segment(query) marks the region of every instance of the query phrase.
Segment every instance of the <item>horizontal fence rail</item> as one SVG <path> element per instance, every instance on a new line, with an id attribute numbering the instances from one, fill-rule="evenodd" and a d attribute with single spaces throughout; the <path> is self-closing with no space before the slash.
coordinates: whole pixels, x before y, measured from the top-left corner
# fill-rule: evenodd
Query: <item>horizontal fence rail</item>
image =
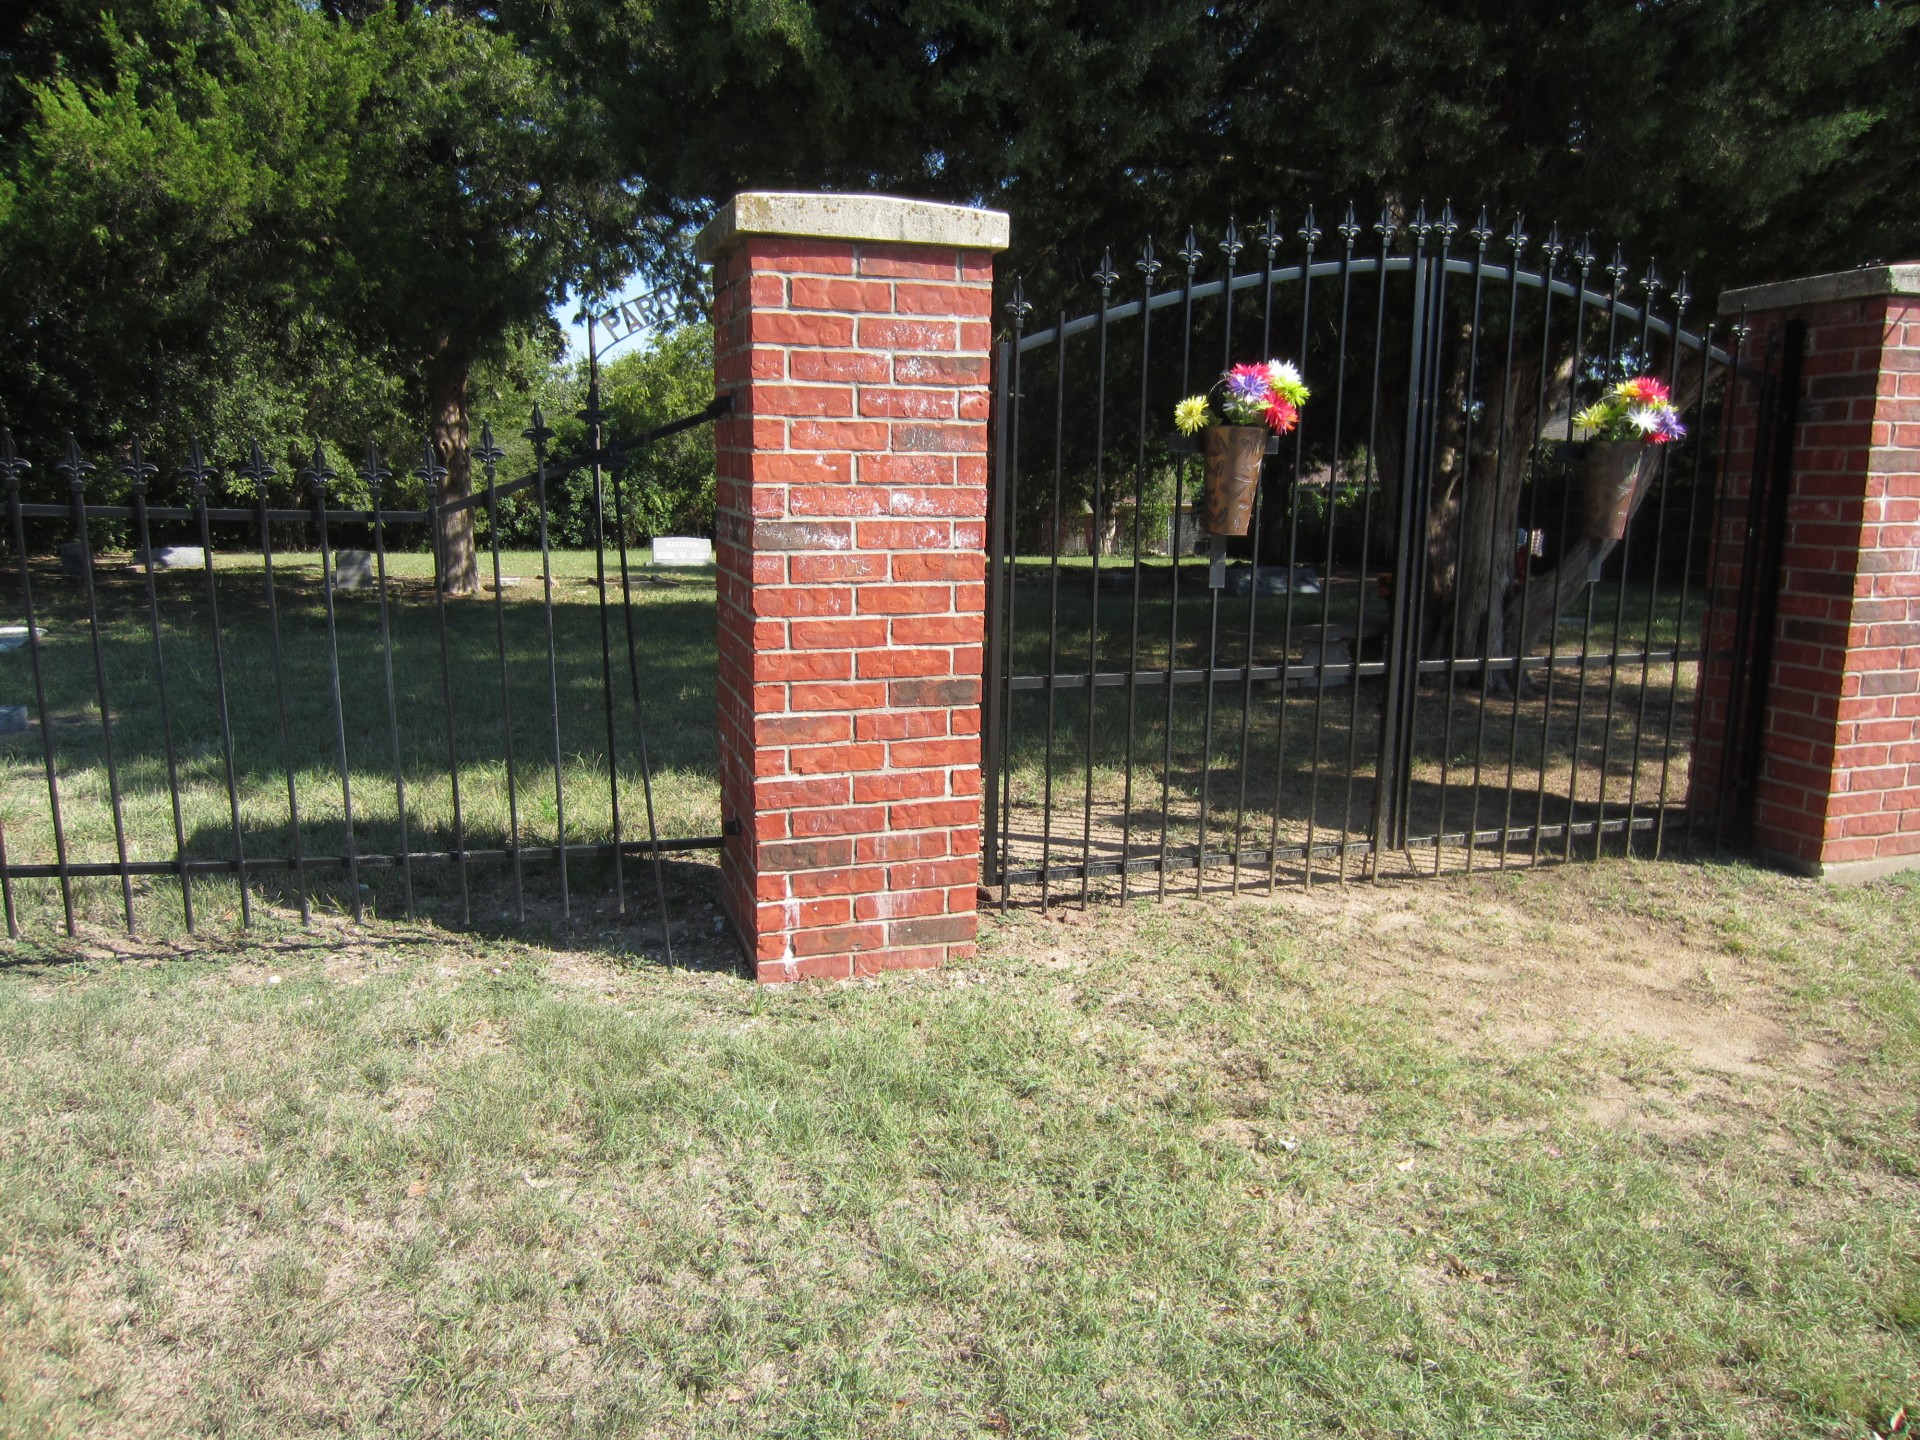
<path id="1" fill-rule="evenodd" d="M 1040 323 L 1017 281 L 1008 308 L 1012 334 L 996 351 L 986 699 L 986 876 L 1002 904 L 1170 890 L 1379 876 L 1390 861 L 1414 872 L 1534 863 L 1691 837 L 1687 782 L 1725 394 L 1746 328 L 1687 330 L 1688 286 L 1560 237 L 1429 213 L 1361 223 L 1351 206 L 1330 236 L 1315 221 L 1187 239 L 1169 262 L 1148 240 L 1127 274 L 1107 255 L 1093 270 L 1094 308 Z M 1275 358 L 1296 362 L 1312 392 L 1296 430 L 1270 439 L 1245 539 L 1200 536 L 1205 561 L 1188 558 L 1204 473 L 1191 442 L 1171 432 L 1175 401 L 1207 391 L 1229 366 Z M 1584 510 L 1574 416 L 1602 387 L 1628 375 L 1652 375 L 1675 395 L 1690 433 L 1648 451 L 1635 471 L 1622 534 L 1602 536 Z"/>
<path id="2" fill-rule="evenodd" d="M 20 936 L 34 886 L 47 886 L 68 935 L 90 916 L 84 886 L 112 881 L 118 922 L 130 933 L 165 903 L 151 882 L 171 880 L 181 924 L 194 933 L 210 900 L 246 927 L 266 901 L 311 917 L 319 899 L 360 919 L 374 890 L 363 877 L 385 876 L 392 906 L 411 918 L 427 905 L 470 926 L 479 913 L 528 918 L 527 867 L 541 867 L 560 919 L 572 917 L 577 866 L 591 861 L 618 917 L 629 914 L 627 865 L 646 865 L 666 958 L 673 956 L 664 859 L 719 849 L 721 834 L 690 832 L 680 797 L 672 826 L 659 816 L 648 713 L 660 687 L 707 673 L 694 655 L 664 658 L 650 626 L 664 613 L 630 555 L 626 471 L 654 442 L 727 414 L 729 397 L 662 427 L 622 439 L 607 435 L 596 383 L 588 392 L 586 453 L 549 465 L 550 432 L 537 408 L 525 432 L 535 459 L 528 475 L 501 482 L 503 452 L 486 426 L 474 448 L 471 493 L 450 493 L 448 467 L 429 442 L 413 472 L 429 498 L 425 508 L 386 507 L 394 476 L 372 445 L 355 471 L 366 505 L 335 506 L 339 475 L 318 443 L 290 477 L 310 502 L 295 507 L 259 444 L 229 472 L 210 464 L 196 441 L 177 474 L 181 496 L 149 500 L 160 469 L 134 440 L 115 461 L 126 496 L 95 504 L 86 495 L 97 468 L 71 439 L 53 469 L 69 493 L 65 504 L 22 498 L 29 462 L 0 430 L 0 458 L 21 623 L 0 645 L 21 650 L 32 705 L 16 710 L 0 795 L 0 895 L 10 936 Z M 591 573 L 552 543 L 550 486 L 562 475 L 590 476 Z M 538 594 L 508 599 L 521 580 L 504 570 L 499 505 L 511 494 L 532 498 Z M 483 594 L 464 601 L 449 596 L 452 533 L 483 520 Z M 132 559 L 114 569 L 95 553 L 94 536 L 110 532 L 132 545 Z M 69 535 L 58 557 L 33 554 L 28 527 Z M 235 481 L 253 492 L 253 505 L 213 504 L 215 487 Z M 673 726 L 676 767 L 691 753 L 684 726 Z M 711 644 L 711 604 L 693 630 Z"/>

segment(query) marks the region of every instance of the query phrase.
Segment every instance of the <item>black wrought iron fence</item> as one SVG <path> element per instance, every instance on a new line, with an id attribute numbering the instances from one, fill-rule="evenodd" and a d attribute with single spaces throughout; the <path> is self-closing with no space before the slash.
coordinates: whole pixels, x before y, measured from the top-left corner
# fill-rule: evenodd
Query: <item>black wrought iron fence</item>
<path id="1" fill-rule="evenodd" d="M 339 473 L 317 443 L 296 471 L 304 506 L 271 503 L 281 478 L 258 444 L 230 473 L 254 495 L 251 506 L 213 503 L 220 472 L 196 442 L 177 470 L 173 497 L 154 498 L 160 468 L 134 440 L 113 463 L 125 485 L 123 502 L 88 499 L 100 468 L 71 441 L 53 467 L 68 492 L 65 503 L 22 498 L 29 461 L 0 430 L 0 463 L 22 623 L 0 638 L 26 661 L 8 676 L 26 702 L 0 712 L 12 722 L 0 799 L 0 897 L 11 936 L 43 910 L 71 934 L 86 917 L 198 927 L 209 904 L 248 926 L 264 901 L 308 917 L 320 902 L 360 918 L 370 901 L 411 916 L 428 907 L 471 925 L 477 916 L 528 918 L 530 867 L 543 875 L 534 903 L 565 918 L 574 912 L 582 864 L 594 867 L 592 902 L 626 916 L 638 862 L 671 960 L 666 857 L 718 849 L 712 777 L 711 600 L 701 587 L 665 587 L 630 554 L 626 473 L 651 443 L 726 412 L 725 396 L 701 412 L 632 438 L 607 437 L 596 395 L 589 396 L 587 452 L 550 464 L 549 431 L 537 409 L 525 431 L 535 458 L 528 474 L 505 480 L 490 426 L 475 447 L 472 494 L 446 494 L 447 471 L 428 444 L 414 471 L 428 498 L 423 509 L 394 505 L 394 474 L 371 445 L 356 471 L 365 506 L 338 505 Z M 458 600 L 447 595 L 446 522 L 466 510 L 486 520 L 483 594 Z M 548 532 L 549 486 L 580 469 L 591 477 L 591 548 L 557 551 Z M 511 575 L 495 521 L 506 498 L 532 496 L 538 548 L 512 561 L 538 574 Z M 90 539 L 103 525 L 122 530 L 134 548 L 127 562 L 105 565 Z M 29 549 L 29 526 L 71 535 L 57 555 Z M 670 775 L 693 778 L 659 794 L 662 730 Z M 161 531 L 194 543 L 156 545 Z"/>
<path id="2" fill-rule="evenodd" d="M 987 878 L 1005 901 L 1172 887 L 1377 875 L 1390 861 L 1433 871 L 1600 853 L 1608 841 L 1660 849 L 1683 812 L 1722 395 L 1743 331 L 1687 331 L 1688 287 L 1561 237 L 1430 217 L 1424 206 L 1408 221 L 1387 211 L 1369 228 L 1349 209 L 1330 238 L 1312 216 L 1291 232 L 1271 216 L 1252 244 L 1232 223 L 1211 249 L 1190 232 L 1171 273 L 1149 240 L 1126 284 L 1109 256 L 1093 272 L 1097 307 L 1035 327 L 1031 302 L 1015 286 L 1011 338 L 997 350 L 986 739 Z M 1167 503 L 1176 516 L 1194 510 L 1202 478 L 1194 445 L 1173 431 L 1175 401 L 1204 391 L 1229 366 L 1277 357 L 1295 362 L 1312 392 L 1296 429 L 1269 441 L 1245 539 L 1206 538 L 1204 555 L 1157 557 L 1136 522 L 1123 556 L 1072 555 L 1058 541 L 1064 516 Z M 1651 376 L 1685 414 L 1686 437 L 1648 448 L 1607 535 L 1593 522 L 1573 455 L 1584 399 L 1627 376 Z"/>

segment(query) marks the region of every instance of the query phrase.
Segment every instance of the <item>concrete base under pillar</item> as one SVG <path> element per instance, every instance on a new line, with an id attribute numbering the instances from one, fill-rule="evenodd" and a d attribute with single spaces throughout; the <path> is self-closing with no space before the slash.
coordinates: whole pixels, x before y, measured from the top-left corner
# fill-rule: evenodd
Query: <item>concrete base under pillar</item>
<path id="1" fill-rule="evenodd" d="M 1761 851 L 1758 856 L 1766 863 L 1794 874 L 1838 885 L 1862 884 L 1910 871 L 1920 870 L 1920 853 L 1839 863 L 1823 863 Z"/>

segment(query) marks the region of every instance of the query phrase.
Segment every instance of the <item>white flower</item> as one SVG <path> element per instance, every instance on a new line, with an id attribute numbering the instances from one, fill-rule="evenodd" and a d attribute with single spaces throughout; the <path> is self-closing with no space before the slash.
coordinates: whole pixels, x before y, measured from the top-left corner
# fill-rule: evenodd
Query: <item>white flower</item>
<path id="1" fill-rule="evenodd" d="M 1290 362 L 1271 360 L 1266 366 L 1270 385 L 1277 387 L 1284 385 L 1299 385 L 1303 383 L 1302 376 L 1296 365 Z"/>
<path id="2" fill-rule="evenodd" d="M 1627 421 L 1642 435 L 1651 434 L 1660 427 L 1660 411 L 1656 408 L 1648 406 L 1636 406 L 1629 409 L 1626 416 Z"/>

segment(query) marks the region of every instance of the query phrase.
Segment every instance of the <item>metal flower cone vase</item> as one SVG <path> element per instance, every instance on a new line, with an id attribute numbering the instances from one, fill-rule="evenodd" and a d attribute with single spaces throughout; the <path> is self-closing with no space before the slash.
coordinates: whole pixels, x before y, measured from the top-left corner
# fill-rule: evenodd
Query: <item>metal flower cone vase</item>
<path id="1" fill-rule="evenodd" d="M 1221 425 L 1208 427 L 1203 433 L 1204 483 L 1203 496 L 1205 529 L 1214 536 L 1244 536 L 1248 533 L 1264 455 L 1266 432 L 1262 426 Z"/>
<path id="2" fill-rule="evenodd" d="M 1632 441 L 1589 441 L 1572 446 L 1575 477 L 1579 486 L 1581 509 L 1581 533 L 1589 539 L 1617 542 L 1625 537 L 1645 469 L 1653 461 L 1654 447 L 1646 442 Z"/>

